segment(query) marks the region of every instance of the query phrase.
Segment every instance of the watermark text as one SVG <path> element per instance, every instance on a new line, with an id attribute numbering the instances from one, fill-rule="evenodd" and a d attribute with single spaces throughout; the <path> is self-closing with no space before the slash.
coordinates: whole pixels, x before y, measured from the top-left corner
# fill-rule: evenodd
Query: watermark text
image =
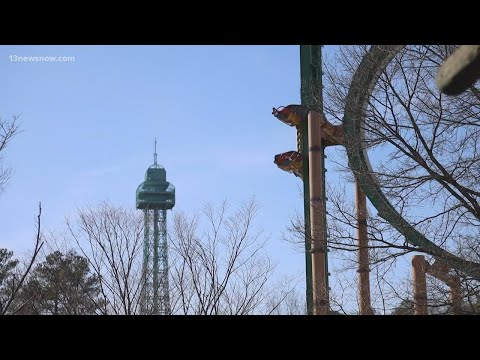
<path id="1" fill-rule="evenodd" d="M 10 62 L 75 62 L 75 57 L 73 56 L 28 56 L 12 55 L 7 56 L 9 57 Z"/>

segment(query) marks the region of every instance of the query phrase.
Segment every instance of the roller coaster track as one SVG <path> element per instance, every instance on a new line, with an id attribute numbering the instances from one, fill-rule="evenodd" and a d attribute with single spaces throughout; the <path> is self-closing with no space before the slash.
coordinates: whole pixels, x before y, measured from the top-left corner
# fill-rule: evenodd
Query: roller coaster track
<path id="1" fill-rule="evenodd" d="M 390 62 L 404 47 L 403 45 L 382 45 L 380 46 L 372 46 L 362 60 L 353 77 L 347 96 L 343 122 L 345 141 L 350 169 L 353 171 L 362 189 L 378 212 L 378 215 L 387 221 L 404 236 L 407 242 L 418 247 L 422 251 L 434 256 L 448 261 L 450 266 L 480 281 L 480 264 L 463 259 L 456 256 L 435 244 L 411 225 L 398 213 L 382 191 L 369 162 L 368 154 L 363 145 L 364 136 L 361 124 L 365 121 L 369 98 L 379 78 Z"/>

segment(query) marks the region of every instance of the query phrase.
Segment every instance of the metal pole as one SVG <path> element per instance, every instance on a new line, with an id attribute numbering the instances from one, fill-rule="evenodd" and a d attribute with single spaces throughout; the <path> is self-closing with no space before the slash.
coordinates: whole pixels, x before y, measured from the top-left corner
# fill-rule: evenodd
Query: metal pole
<path id="1" fill-rule="evenodd" d="M 171 310 L 169 294 L 168 262 L 167 230 L 166 226 L 167 220 L 167 212 L 164 208 L 161 211 L 162 216 L 160 224 L 161 230 L 161 249 L 160 254 L 161 258 L 160 283 L 160 289 L 161 293 L 160 300 L 160 314 L 165 315 L 171 315 Z"/>
<path id="2" fill-rule="evenodd" d="M 301 104 L 311 109 L 316 109 L 319 113 L 323 112 L 322 86 L 321 55 L 321 45 L 300 45 L 301 94 Z M 306 295 L 307 311 L 309 315 L 313 314 L 312 266 L 311 246 L 310 233 L 310 204 L 309 181 L 309 161 L 303 161 L 303 167 L 302 171 L 303 175 L 304 207 L 305 233 L 305 251 L 306 273 Z M 308 143 L 308 125 L 305 121 L 300 127 L 300 134 L 299 138 L 300 144 L 300 151 L 306 160 L 309 154 Z"/>
<path id="3" fill-rule="evenodd" d="M 357 180 L 355 178 L 355 195 L 357 230 L 358 252 L 358 282 L 359 306 L 361 315 L 372 315 L 373 311 L 371 305 L 369 271 L 370 273 L 369 264 L 368 239 L 367 228 L 367 220 L 366 195 L 362 190 Z"/>
<path id="4" fill-rule="evenodd" d="M 413 278 L 414 292 L 414 311 L 415 315 L 428 315 L 427 299 L 426 280 L 426 267 L 427 267 L 425 259 L 423 255 L 415 255 L 412 259 Z"/>
<path id="5" fill-rule="evenodd" d="M 153 251 L 154 249 L 153 260 L 153 314 L 158 316 L 159 312 L 159 303 L 158 299 L 159 285 L 159 229 L 159 216 L 158 209 L 154 209 L 154 236 L 153 240 L 154 246 Z"/>
<path id="6" fill-rule="evenodd" d="M 149 287 L 148 283 L 150 279 L 149 269 L 150 245 L 149 232 L 149 210 L 145 208 L 144 213 L 144 240 L 143 255 L 142 278 L 141 305 L 141 314 L 143 315 L 148 314 L 149 309 L 148 308 Z"/>
<path id="7" fill-rule="evenodd" d="M 309 159 L 310 177 L 309 181 L 310 199 L 310 206 L 312 257 L 313 309 L 314 315 L 328 315 L 328 297 L 326 263 L 326 253 L 325 220 L 325 216 L 326 208 L 325 203 L 324 168 L 324 160 L 322 146 L 321 115 L 311 110 L 308 115 L 309 149 Z"/>
<path id="8" fill-rule="evenodd" d="M 449 295 L 452 306 L 451 310 L 453 314 L 457 315 L 462 313 L 462 299 L 460 278 L 454 274 L 453 276 L 449 275 L 450 265 L 444 260 L 436 258 L 433 264 L 431 265 L 427 263 L 425 265 L 425 272 L 430 275 L 442 281 L 449 286 Z"/>

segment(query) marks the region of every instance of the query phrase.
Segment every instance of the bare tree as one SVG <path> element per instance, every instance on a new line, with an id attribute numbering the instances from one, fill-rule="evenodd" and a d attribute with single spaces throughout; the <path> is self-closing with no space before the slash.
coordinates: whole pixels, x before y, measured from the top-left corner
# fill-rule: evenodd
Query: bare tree
<path id="1" fill-rule="evenodd" d="M 442 95 L 435 86 L 435 78 L 439 65 L 455 50 L 455 46 L 407 46 L 397 54 L 381 76 L 371 95 L 363 128 L 374 174 L 382 189 L 397 211 L 418 230 L 443 249 L 460 255 L 470 261 L 479 262 L 478 240 L 480 213 L 479 201 L 480 189 L 477 180 L 480 174 L 478 145 L 480 117 L 480 98 L 478 89 L 475 84 L 459 97 L 450 97 Z M 335 66 L 327 66 L 325 111 L 331 119 L 341 120 L 346 96 L 354 72 L 368 51 L 366 46 L 341 47 Z M 373 263 L 390 262 L 389 269 L 400 256 L 413 251 L 430 252 L 424 249 L 407 244 L 402 236 L 371 209 L 369 219 L 369 238 Z M 332 215 L 332 222 L 343 230 L 331 237 L 332 246 L 345 249 L 356 249 L 352 234 L 353 214 L 334 202 L 335 211 Z M 337 164 L 345 169 L 345 162 L 340 155 Z"/>
<path id="2" fill-rule="evenodd" d="M 16 300 L 18 293 L 22 288 L 41 250 L 43 243 L 41 232 L 41 204 L 39 204 L 39 210 L 37 218 L 37 232 L 33 251 L 23 265 L 18 260 L 12 259 L 13 253 L 3 249 L 1 254 L 0 285 L 0 314 L 16 314 L 24 304 L 19 304 Z M 3 163 L 3 153 L 14 136 L 20 133 L 18 117 L 14 115 L 9 119 L 4 119 L 0 118 L 0 196 L 3 192 L 12 175 L 13 169 Z"/>
<path id="3" fill-rule="evenodd" d="M 143 219 L 139 212 L 115 206 L 107 202 L 103 202 L 96 207 L 88 206 L 78 210 L 77 216 L 72 220 L 67 220 L 67 242 L 73 242 L 84 257 L 88 259 L 92 270 L 100 280 L 100 291 L 103 305 L 102 314 L 120 314 L 127 315 L 138 314 L 140 309 L 140 295 L 143 285 L 141 280 L 142 274 L 141 253 L 143 241 Z"/>
<path id="4" fill-rule="evenodd" d="M 431 46 L 407 46 L 395 56 L 380 77 L 369 98 L 366 119 L 362 126 L 365 137 L 364 147 L 368 149 L 374 177 L 393 206 L 414 227 L 441 248 L 472 262 L 480 263 L 480 249 L 478 239 L 480 232 L 480 186 L 477 180 L 480 176 L 479 130 L 480 120 L 480 94 L 477 81 L 467 91 L 456 97 L 443 96 L 436 87 L 435 78 L 439 65 L 455 50 L 456 46 L 435 45 Z M 401 269 L 409 269 L 410 258 L 405 256 L 415 251 L 429 254 L 429 250 L 408 244 L 402 235 L 370 206 L 368 217 L 368 231 L 373 289 L 377 313 L 390 313 L 401 299 L 407 300 L 409 291 L 400 291 L 409 286 L 403 281 L 409 277 L 409 272 Z M 350 272 L 358 267 L 355 253 L 357 249 L 353 194 L 348 188 L 353 186 L 353 177 L 343 147 L 328 148 L 328 164 L 327 183 L 332 185 L 328 192 L 328 243 L 331 250 L 330 257 L 338 259 L 332 265 L 336 270 Z M 338 124 L 343 121 L 346 98 L 354 74 L 370 46 L 341 46 L 333 58 L 327 59 L 325 66 L 324 112 L 330 121 Z M 464 299 L 477 304 L 479 280 L 463 275 L 462 287 Z M 297 241 L 303 239 L 302 218 L 294 218 L 287 237 Z M 328 180 L 333 173 L 342 176 L 348 189 Z M 356 286 L 345 286 L 345 278 L 338 289 L 344 298 L 343 290 Z"/>
<path id="5" fill-rule="evenodd" d="M 5 150 L 12 138 L 20 132 L 19 127 L 18 116 L 12 116 L 11 119 L 4 119 L 0 118 L 0 194 L 4 191 L 5 187 L 11 176 L 13 172 L 12 168 L 4 164 L 2 154 Z"/>
<path id="6" fill-rule="evenodd" d="M 1 252 L 0 261 L 0 315 L 11 314 L 15 314 L 21 310 L 25 304 L 17 301 L 17 296 L 21 290 L 35 263 L 44 243 L 43 242 L 41 231 L 41 204 L 39 204 L 39 212 L 37 218 L 37 231 L 34 249 L 31 255 L 30 255 L 23 268 L 19 268 L 19 260 L 11 259 L 12 253 L 5 250 Z"/>
<path id="7" fill-rule="evenodd" d="M 206 205 L 200 213 L 189 216 L 182 211 L 174 212 L 172 223 L 169 230 L 170 288 L 172 314 L 265 314 L 301 312 L 301 301 L 296 298 L 295 288 L 298 282 L 298 276 L 273 279 L 275 267 L 265 249 L 266 239 L 254 224 L 258 209 L 253 199 L 231 213 L 225 201 L 220 206 Z M 141 293 L 144 285 L 142 274 L 143 220 L 142 212 L 127 209 L 104 202 L 99 205 L 81 208 L 75 218 L 67 220 L 67 231 L 62 235 L 53 232 L 48 244 L 54 249 L 62 244 L 75 244 L 82 256 L 88 259 L 90 267 L 99 279 L 102 309 L 103 314 L 139 314 Z"/>
<path id="8" fill-rule="evenodd" d="M 236 210 L 231 213 L 225 200 L 220 206 L 206 205 L 201 212 L 190 217 L 180 210 L 174 214 L 172 231 L 170 235 L 170 243 L 172 251 L 172 265 L 171 263 L 173 311 L 178 314 L 201 314 L 206 315 L 229 314 L 243 315 L 250 314 L 266 314 L 281 313 L 283 304 L 287 312 L 302 312 L 298 308 L 299 302 L 293 293 L 295 286 L 291 280 L 275 282 L 272 278 L 275 266 L 266 252 L 265 246 L 267 239 L 262 236 L 262 232 L 254 227 L 254 221 L 259 209 L 253 198 L 243 204 Z"/>
<path id="9" fill-rule="evenodd" d="M 478 147 L 480 116 L 480 98 L 477 87 L 473 86 L 461 96 L 451 97 L 441 95 L 435 85 L 435 76 L 439 65 L 454 50 L 455 46 L 407 46 L 394 59 L 380 78 L 370 98 L 364 129 L 373 164 L 373 170 L 382 188 L 396 209 L 423 233 L 427 233 L 432 241 L 449 250 L 455 250 L 455 240 L 466 240 L 477 234 L 480 215 L 478 200 L 480 190 L 477 180 L 480 171 Z M 327 98 L 325 110 L 330 117 L 339 119 L 353 70 L 367 52 L 367 47 L 346 47 L 341 51 L 334 70 L 328 67 L 326 79 Z M 478 254 L 471 253 L 470 258 L 478 258 Z M 339 71 L 338 64 L 344 65 Z"/>

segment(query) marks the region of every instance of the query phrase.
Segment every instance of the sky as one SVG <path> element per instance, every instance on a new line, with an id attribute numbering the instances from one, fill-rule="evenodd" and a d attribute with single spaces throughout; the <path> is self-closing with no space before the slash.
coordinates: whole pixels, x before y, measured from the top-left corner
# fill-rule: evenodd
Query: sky
<path id="1" fill-rule="evenodd" d="M 233 208 L 254 194 L 260 206 L 257 223 L 270 238 L 269 252 L 281 273 L 297 273 L 304 270 L 304 256 L 281 238 L 295 211 L 301 211 L 303 207 L 300 191 L 301 180 L 277 168 L 273 161 L 275 154 L 296 149 L 296 131 L 271 116 L 272 107 L 300 102 L 300 79 L 299 46 L 258 46 L 0 46 L 0 117 L 20 116 L 22 133 L 14 138 L 4 153 L 4 161 L 14 169 L 14 174 L 4 193 L 0 195 L 0 246 L 19 252 L 32 249 L 34 241 L 38 202 L 42 201 L 42 226 L 44 230 L 62 229 L 66 216 L 73 216 L 77 207 L 107 199 L 118 205 L 135 207 L 135 190 L 144 179 L 145 170 L 153 163 L 154 138 L 157 138 L 158 162 L 166 168 L 167 180 L 176 186 L 176 209 L 190 213 L 207 202 L 218 203 L 227 198 Z M 71 62 L 33 61 L 18 61 L 21 56 L 62 56 L 75 57 Z"/>

